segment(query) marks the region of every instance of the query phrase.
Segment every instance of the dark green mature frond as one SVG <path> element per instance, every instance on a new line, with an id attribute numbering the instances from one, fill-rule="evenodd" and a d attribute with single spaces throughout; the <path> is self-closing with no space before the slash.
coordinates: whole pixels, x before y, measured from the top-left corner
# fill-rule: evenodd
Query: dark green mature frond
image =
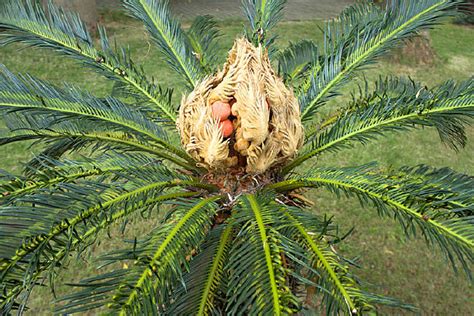
<path id="1" fill-rule="evenodd" d="M 304 40 L 296 43 L 292 43 L 285 49 L 278 54 L 276 58 L 278 62 L 278 73 L 282 76 L 285 83 L 295 85 L 297 80 L 303 77 L 310 69 L 313 71 L 317 70 L 317 65 L 319 57 L 318 54 L 318 48 L 314 42 L 309 40 Z"/>
<path id="2" fill-rule="evenodd" d="M 3 243 L 0 247 L 0 275 L 6 298 L 0 302 L 1 309 L 24 290 L 28 290 L 43 271 L 59 266 L 72 250 L 80 250 L 84 246 L 88 246 L 98 232 L 135 211 L 155 208 L 160 202 L 182 196 L 195 196 L 200 191 L 190 192 L 176 191 L 165 195 L 164 190 L 175 187 L 201 186 L 199 182 L 175 174 L 160 166 L 145 166 L 141 170 L 134 168 L 118 172 L 109 178 L 113 180 L 115 176 L 122 181 L 107 181 L 101 178 L 99 181 L 83 180 L 77 183 L 59 183 L 53 188 L 40 189 L 16 199 L 16 204 L 0 207 L 0 229 Z"/>
<path id="3" fill-rule="evenodd" d="M 143 106 L 150 105 L 149 109 L 156 117 L 157 113 L 164 119 L 174 121 L 176 117 L 175 109 L 171 106 L 170 93 L 155 85 L 154 81 L 149 81 L 141 68 L 137 67 L 130 57 L 126 49 L 122 48 L 116 50 L 112 48 L 106 35 L 105 29 L 100 28 L 100 41 L 102 45 L 102 51 L 94 47 L 93 41 L 85 25 L 76 13 L 67 13 L 50 2 L 47 7 L 47 14 L 41 5 L 32 0 L 21 1 L 9 0 L 0 13 L 0 38 L 4 38 L 0 43 L 4 45 L 19 42 L 32 46 L 48 48 L 77 60 L 101 74 L 121 84 L 122 90 L 135 97 Z"/>
<path id="4" fill-rule="evenodd" d="M 11 131 L 24 130 L 19 134 L 24 134 L 27 130 L 39 133 L 40 130 L 62 132 L 59 126 L 72 128 L 80 134 L 84 134 L 96 130 L 110 131 L 109 136 L 114 132 L 121 132 L 149 146 L 168 150 L 182 159 L 191 161 L 190 157 L 183 151 L 170 142 L 167 132 L 136 109 L 114 98 L 99 99 L 85 92 L 79 90 L 69 85 L 61 89 L 42 81 L 29 76 L 15 76 L 0 64 L 0 111 L 4 112 L 7 124 Z M 3 143 L 8 143 L 6 138 Z"/>
<path id="5" fill-rule="evenodd" d="M 198 249 L 211 227 L 211 220 L 217 209 L 216 201 L 221 197 L 211 197 L 198 201 L 184 202 L 165 219 L 162 225 L 153 230 L 145 240 L 135 241 L 132 248 L 110 252 L 102 258 L 107 264 L 127 260 L 134 260 L 134 265 L 125 270 L 116 270 L 113 274 L 107 273 L 92 279 L 85 280 L 78 285 L 84 289 L 80 292 L 69 295 L 63 298 L 67 303 L 56 311 L 71 313 L 90 309 L 105 305 L 122 315 L 156 315 L 159 309 L 163 308 L 158 302 L 166 302 L 172 286 L 181 278 L 184 271 L 188 269 L 189 262 L 185 259 Z M 114 293 L 110 302 L 108 293 Z"/>
<path id="6" fill-rule="evenodd" d="M 248 34 L 248 38 L 256 45 L 261 44 L 268 46 L 272 43 L 275 38 L 273 37 L 269 37 L 268 34 L 283 17 L 283 10 L 287 0 L 242 0 L 243 10 L 250 23 L 251 29 L 251 34 Z"/>
<path id="7" fill-rule="evenodd" d="M 391 79 L 379 81 L 375 93 L 363 95 L 360 99 L 354 100 L 352 104 L 336 118 L 333 124 L 316 135 L 308 149 L 282 170 L 287 172 L 314 156 L 328 150 L 336 150 L 350 146 L 353 141 L 365 143 L 389 131 L 401 131 L 420 126 L 431 126 L 437 129 L 441 139 L 455 148 L 465 145 L 466 139 L 464 128 L 466 121 L 474 117 L 474 79 L 470 78 L 464 82 L 456 83 L 449 81 L 429 91 L 420 85 L 406 80 Z"/>
<path id="8" fill-rule="evenodd" d="M 19 176 L 10 174 L 5 171 L 1 170 L 0 185 L 1 196 L 0 197 L 0 204 L 9 204 L 14 203 L 17 198 L 41 188 L 50 187 L 60 183 L 72 182 L 81 179 L 98 176 L 107 176 L 117 172 L 135 168 L 144 169 L 148 166 L 153 167 L 159 161 L 141 154 L 118 154 L 108 155 L 104 157 L 96 159 L 86 158 L 82 160 L 65 160 L 61 161 L 45 156 L 36 157 L 37 166 L 32 165 L 28 165 L 25 172 L 28 176 Z"/>
<path id="9" fill-rule="evenodd" d="M 347 264 L 340 259 L 332 250 L 328 241 L 324 239 L 326 229 L 323 225 L 323 230 L 308 229 L 305 225 L 308 222 L 302 222 L 296 217 L 300 217 L 301 210 L 295 210 L 290 208 L 284 211 L 288 221 L 287 228 L 292 234 L 284 241 L 284 245 L 285 252 L 292 261 L 296 264 L 294 273 L 301 274 L 304 270 L 306 275 L 300 275 L 299 280 L 304 279 L 303 284 L 318 287 L 318 292 L 322 297 L 321 309 L 328 315 L 349 314 L 359 314 L 373 309 L 369 300 L 361 289 L 356 281 L 349 272 Z M 320 219 L 317 219 L 317 223 L 320 223 Z"/>
<path id="10" fill-rule="evenodd" d="M 474 215 L 474 177 L 464 174 L 458 173 L 448 168 L 435 169 L 424 165 L 420 165 L 415 167 L 402 167 L 399 171 L 400 177 L 398 180 L 404 180 L 408 182 L 413 179 L 415 180 L 410 183 L 412 191 L 417 193 L 411 195 L 415 201 L 419 199 L 432 202 L 432 208 L 446 208 L 446 214 L 442 215 L 447 218 L 470 216 Z M 411 178 L 408 180 L 404 179 L 408 174 Z M 394 175 L 395 179 L 398 176 Z M 415 181 L 418 177 L 418 182 Z"/>
<path id="11" fill-rule="evenodd" d="M 402 40 L 414 35 L 417 31 L 438 24 L 440 19 L 447 16 L 461 2 L 456 0 L 389 0 L 385 11 L 380 9 L 375 5 L 368 2 L 354 5 L 345 10 L 336 21 L 328 24 L 325 31 L 325 56 L 322 60 L 319 70 L 311 73 L 310 84 L 299 97 L 300 104 L 302 109 L 302 121 L 311 120 L 317 109 L 329 98 L 337 94 L 336 89 L 350 79 L 354 71 L 374 62 L 376 58 L 399 44 Z"/>
<path id="12" fill-rule="evenodd" d="M 78 144 L 82 150 L 87 146 L 91 149 L 96 152 L 116 151 L 122 153 L 131 151 L 149 153 L 161 158 L 169 161 L 188 170 L 200 170 L 192 164 L 179 159 L 165 150 L 154 146 L 135 138 L 124 132 L 112 132 L 90 126 L 89 131 L 84 131 L 83 127 L 78 130 L 77 125 L 67 122 L 63 122 L 47 129 L 43 129 L 44 126 L 31 117 L 26 121 L 21 118 L 14 117 L 10 114 L 8 118 L 9 123 L 14 121 L 19 130 L 10 132 L 8 136 L 0 137 L 0 145 L 27 140 L 40 140 L 43 142 L 73 142 L 73 149 L 77 149 L 75 145 Z M 44 123 L 44 116 L 39 120 Z"/>
<path id="13" fill-rule="evenodd" d="M 186 36 L 177 20 L 173 18 L 170 10 L 168 0 L 123 0 L 124 6 L 130 11 L 131 15 L 145 24 L 146 28 L 150 34 L 160 50 L 166 56 L 165 61 L 169 64 L 171 68 L 184 77 L 191 88 L 193 88 L 198 80 L 203 76 L 201 68 L 197 58 L 193 54 L 192 47 L 188 41 Z"/>
<path id="14" fill-rule="evenodd" d="M 187 33 L 190 43 L 193 49 L 193 54 L 199 61 L 202 67 L 207 74 L 211 74 L 216 70 L 216 66 L 218 59 L 218 54 L 219 48 L 217 40 L 221 35 L 217 27 L 217 23 L 213 17 L 205 15 L 207 16 L 200 16 L 196 17 Z"/>
<path id="15" fill-rule="evenodd" d="M 87 143 L 80 139 L 74 138 L 66 138 L 54 141 L 49 141 L 50 143 L 43 147 L 41 151 L 34 157 L 24 164 L 23 174 L 28 177 L 32 175 L 32 171 L 39 170 L 44 167 L 43 160 L 45 158 L 56 160 L 60 159 L 64 155 L 69 152 L 69 153 L 80 150 L 87 146 Z M 41 142 L 41 138 L 40 136 L 38 142 Z M 30 137 L 30 135 L 25 135 L 25 137 Z"/>
<path id="16" fill-rule="evenodd" d="M 27 75 L 16 76 L 0 64 L 0 105 L 2 110 L 7 113 L 10 111 L 24 115 L 42 115 L 49 114 L 58 121 L 65 120 L 89 119 L 96 124 L 105 124 L 111 130 L 125 130 L 138 136 L 142 135 L 160 144 L 168 142 L 167 133 L 138 110 L 114 98 L 99 99 L 70 85 L 66 85 L 61 89 L 46 82 Z M 56 124 L 53 119 L 50 124 Z"/>
<path id="17" fill-rule="evenodd" d="M 229 259 L 226 268 L 230 272 L 228 287 L 226 312 L 233 315 L 264 314 L 278 315 L 292 313 L 299 304 L 291 292 L 286 281 L 289 271 L 285 267 L 282 261 L 281 237 L 278 231 L 273 228 L 276 224 L 281 224 L 282 217 L 273 210 L 270 200 L 266 197 L 251 195 L 245 195 L 240 201 L 233 219 L 242 226 L 234 241 L 229 253 Z"/>
<path id="18" fill-rule="evenodd" d="M 363 206 L 369 203 L 374 205 L 381 216 L 392 216 L 399 221 L 408 236 L 415 235 L 418 230 L 429 244 L 437 244 L 456 269 L 456 261 L 460 262 L 466 272 L 470 277 L 470 265 L 474 260 L 474 218 L 473 214 L 474 206 L 472 198 L 474 179 L 469 176 L 458 174 L 448 169 L 433 169 L 422 166 L 417 168 L 402 168 L 401 170 L 384 173 L 373 165 L 366 165 L 361 167 L 349 168 L 316 168 L 309 171 L 307 176 L 284 181 L 270 186 L 278 191 L 285 191 L 303 187 L 325 187 L 337 194 L 343 193 L 349 196 L 357 196 Z"/>
<path id="19" fill-rule="evenodd" d="M 233 225 L 220 225 L 211 230 L 207 240 L 201 247 L 202 251 L 191 261 L 189 271 L 183 277 L 182 285 L 180 284 L 174 295 L 174 299 L 169 307 L 165 306 L 166 315 L 214 315 L 220 312 L 217 307 L 226 294 L 221 291 L 226 288 L 223 281 L 227 273 L 224 268 L 228 258 L 228 253 L 233 239 L 232 233 Z"/>

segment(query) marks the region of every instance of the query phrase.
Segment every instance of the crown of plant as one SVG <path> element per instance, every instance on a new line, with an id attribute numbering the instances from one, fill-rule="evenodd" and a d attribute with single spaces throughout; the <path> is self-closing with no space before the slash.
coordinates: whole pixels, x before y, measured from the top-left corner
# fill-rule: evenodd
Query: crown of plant
<path id="1" fill-rule="evenodd" d="M 292 91 L 285 87 L 282 79 L 277 77 L 271 66 L 267 52 L 262 45 L 256 47 L 244 38 L 235 42 L 223 70 L 199 83 L 191 94 L 183 98 L 179 112 L 178 127 L 181 133 L 181 141 L 187 152 L 209 170 L 223 170 L 241 167 L 248 173 L 261 174 L 273 167 L 282 165 L 294 157 L 303 143 L 304 134 L 301 122 L 298 102 Z"/>
<path id="2" fill-rule="evenodd" d="M 387 77 L 358 87 L 351 100 L 334 111 L 323 108 L 357 72 L 412 35 L 455 13 L 462 0 L 390 0 L 384 10 L 368 2 L 355 4 L 325 26 L 323 45 L 304 40 L 277 51 L 274 27 L 281 18 L 285 0 L 244 0 L 243 8 L 250 25 L 235 42 L 222 69 L 218 71 L 219 57 L 217 24 L 211 17 L 198 17 L 186 31 L 171 14 L 166 0 L 122 0 L 130 15 L 142 21 L 159 51 L 174 72 L 183 77 L 185 92 L 180 106 L 175 106 L 172 91 L 157 84 L 141 67 L 136 65 L 126 49 L 111 45 L 104 28 L 99 27 L 98 46 L 77 14 L 66 12 L 49 2 L 46 9 L 34 0 L 8 0 L 0 9 L 0 44 L 20 43 L 50 50 L 73 59 L 115 82 L 110 96 L 100 98 L 68 84 L 57 86 L 28 75 L 15 74 L 0 65 L 0 109 L 9 132 L 0 136 L 0 145 L 23 141 L 36 141 L 42 145 L 40 153 L 27 163 L 21 175 L 2 171 L 0 205 L 0 315 L 24 311 L 33 286 L 47 281 L 53 286 L 58 271 L 66 266 L 69 259 L 94 245 L 113 225 L 142 220 L 140 214 L 153 219 L 154 225 L 123 248 L 99 255 L 100 273 L 79 283 L 76 291 L 56 299 L 54 313 L 74 313 L 96 309 L 122 315 L 277 315 L 298 313 L 316 307 L 325 315 L 362 314 L 375 311 L 380 304 L 415 309 L 394 299 L 372 293 L 352 272 L 352 262 L 336 251 L 343 239 L 336 225 L 304 195 L 308 190 L 325 188 L 334 194 L 358 198 L 362 205 L 376 209 L 379 216 L 397 218 L 407 236 L 423 235 L 430 246 L 436 245 L 455 268 L 460 265 L 470 278 L 474 252 L 474 178 L 447 168 L 438 169 L 423 165 L 391 169 L 375 163 L 349 167 L 327 167 L 306 163 L 326 153 L 377 139 L 386 132 L 399 132 L 418 127 L 435 127 L 443 141 L 458 150 L 466 144 L 465 126 L 474 118 L 474 80 L 448 81 L 432 89 L 406 78 Z"/>

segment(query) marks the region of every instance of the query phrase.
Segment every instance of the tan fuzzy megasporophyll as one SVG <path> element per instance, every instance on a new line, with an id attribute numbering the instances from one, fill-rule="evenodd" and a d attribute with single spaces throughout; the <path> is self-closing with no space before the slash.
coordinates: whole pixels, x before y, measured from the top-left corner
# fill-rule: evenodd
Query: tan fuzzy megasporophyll
<path id="1" fill-rule="evenodd" d="M 183 98 L 179 114 L 177 125 L 181 135 L 181 141 L 187 152 L 203 166 L 212 171 L 225 171 L 230 168 L 243 167 L 247 173 L 261 174 L 273 167 L 280 166 L 293 158 L 303 143 L 304 132 L 301 122 L 298 102 L 293 93 L 275 73 L 271 66 L 266 50 L 261 47 L 255 47 L 245 39 L 240 39 L 235 42 L 222 71 L 198 84 L 193 92 Z M 226 118 L 226 108 L 231 107 L 231 115 Z"/>

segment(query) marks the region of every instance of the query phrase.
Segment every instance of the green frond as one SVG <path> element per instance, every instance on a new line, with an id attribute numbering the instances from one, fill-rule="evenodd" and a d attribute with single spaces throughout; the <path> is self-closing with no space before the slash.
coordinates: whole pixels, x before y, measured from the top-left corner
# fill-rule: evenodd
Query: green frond
<path id="1" fill-rule="evenodd" d="M 71 142 L 80 144 L 81 149 L 85 149 L 88 146 L 96 151 L 105 151 L 129 152 L 131 151 L 149 153 L 155 155 L 160 158 L 167 160 L 187 170 L 191 170 L 195 171 L 199 169 L 192 164 L 183 161 L 172 155 L 167 151 L 150 145 L 130 136 L 129 134 L 121 132 L 110 132 L 106 130 L 89 130 L 87 133 L 77 129 L 75 125 L 64 122 L 55 126 L 53 130 L 43 130 L 34 122 L 34 129 L 29 124 L 31 121 L 26 124 L 22 123 L 23 127 L 19 131 L 9 133 L 9 136 L 0 137 L 0 146 L 14 141 L 35 140 L 40 140 L 48 142 Z M 12 121 L 12 117 L 9 117 L 9 121 Z"/>
<path id="2" fill-rule="evenodd" d="M 286 279 L 289 273 L 282 260 L 282 250 L 280 246 L 280 235 L 274 226 L 281 223 L 282 217 L 275 213 L 268 197 L 251 195 L 242 196 L 233 219 L 243 227 L 236 236 L 229 253 L 229 259 L 226 268 L 230 272 L 227 294 L 227 303 L 226 312 L 233 315 L 256 314 L 270 314 L 275 315 L 290 314 L 294 312 L 298 305 L 298 301 L 293 295 L 286 283 Z"/>
<path id="3" fill-rule="evenodd" d="M 351 231 L 346 232 L 343 237 L 339 235 L 338 227 L 333 224 L 332 219 L 316 215 L 314 211 L 285 205 L 280 205 L 278 209 L 285 214 L 285 221 L 279 229 L 283 236 L 282 245 L 285 255 L 292 266 L 293 292 L 308 299 L 308 288 L 313 287 L 316 291 L 315 296 L 310 299 L 320 301 L 319 308 L 327 315 L 351 314 L 354 309 L 350 310 L 351 301 L 358 314 L 372 313 L 378 304 L 413 311 L 418 311 L 415 307 L 393 298 L 372 293 L 366 291 L 357 277 L 352 274 L 351 269 L 354 262 L 340 256 L 336 251 L 337 244 L 347 237 Z"/>
<path id="4" fill-rule="evenodd" d="M 19 121 L 11 119 L 8 115 L 11 111 L 16 116 L 22 116 L 27 117 L 35 115 L 41 129 L 50 129 L 66 120 L 80 130 L 87 131 L 99 128 L 112 131 L 122 131 L 135 137 L 145 142 L 150 142 L 162 147 L 179 156 L 191 162 L 191 158 L 184 152 L 171 143 L 167 132 L 154 122 L 149 119 L 140 111 L 114 98 L 110 97 L 103 99 L 99 99 L 70 85 L 66 85 L 63 89 L 58 88 L 45 82 L 29 76 L 15 76 L 0 64 L 0 111 L 6 113 L 7 124 L 11 130 L 17 130 L 22 127 L 14 124 Z"/>
<path id="5" fill-rule="evenodd" d="M 7 285 L 7 295 L 13 300 L 22 290 L 26 290 L 34 284 L 22 280 L 35 281 L 42 272 L 61 265 L 62 260 L 73 250 L 82 251 L 80 247 L 85 246 L 104 228 L 137 210 L 151 209 L 156 207 L 160 202 L 182 196 L 197 196 L 200 191 L 163 193 L 167 188 L 195 186 L 200 187 L 200 183 L 183 177 L 174 179 L 175 174 L 167 171 L 162 167 L 154 167 L 144 172 L 131 169 L 120 174 L 121 181 L 104 181 L 96 182 L 84 180 L 77 184 L 61 183 L 51 189 L 41 189 L 17 199 L 15 205 L 0 207 L 0 228 L 2 232 L 0 275 L 2 283 Z M 1 308 L 9 301 L 5 300 L 0 303 Z"/>
<path id="6" fill-rule="evenodd" d="M 283 10 L 287 0 L 243 0 L 242 3 L 244 12 L 250 23 L 250 34 L 247 34 L 248 37 L 255 45 L 262 44 L 267 47 L 274 41 L 275 37 L 269 37 L 268 34 L 283 17 Z"/>
<path id="7" fill-rule="evenodd" d="M 342 313 L 348 315 L 357 314 L 368 311 L 373 309 L 373 308 L 353 277 L 349 274 L 347 264 L 342 263 L 336 254 L 332 251 L 328 242 L 322 239 L 323 235 L 317 236 L 315 231 L 307 229 L 288 210 L 285 214 L 289 222 L 287 226 L 295 229 L 297 234 L 292 235 L 293 242 L 287 241 L 285 249 L 290 258 L 297 262 L 309 272 L 309 279 L 306 277 L 308 283 L 319 288 L 319 294 L 323 296 L 321 307 L 327 315 L 337 315 Z M 294 242 L 300 243 L 300 249 Z"/>
<path id="8" fill-rule="evenodd" d="M 171 103 L 170 92 L 162 89 L 148 79 L 142 69 L 136 66 L 126 50 L 122 48 L 116 51 L 111 47 L 104 28 L 99 28 L 102 50 L 96 49 L 85 25 L 76 13 L 66 13 L 49 1 L 46 13 L 42 5 L 32 0 L 20 1 L 8 0 L 0 13 L 0 31 L 1 45 L 7 45 L 12 43 L 19 42 L 32 46 L 52 49 L 61 54 L 75 59 L 110 79 L 120 83 L 123 91 L 133 96 L 144 106 L 152 105 L 148 108 L 156 117 L 157 113 L 164 118 L 172 121 L 176 119 L 176 112 Z"/>
<path id="9" fill-rule="evenodd" d="M 376 58 L 401 43 L 401 41 L 415 34 L 421 29 L 431 27 L 439 22 L 441 18 L 448 16 L 460 2 L 456 0 L 389 0 L 385 11 L 370 2 L 361 3 L 351 6 L 342 13 L 338 19 L 328 24 L 325 30 L 325 53 L 318 71 L 312 72 L 308 87 L 299 97 L 300 104 L 302 109 L 302 121 L 311 120 L 318 108 L 329 98 L 338 94 L 336 89 L 349 80 L 355 71 L 374 62 Z"/>
<path id="10" fill-rule="evenodd" d="M 188 268 L 189 264 L 186 257 L 199 247 L 211 227 L 211 220 L 217 208 L 215 202 L 221 198 L 217 196 L 196 201 L 184 202 L 164 220 L 162 224 L 152 231 L 145 240 L 134 242 L 133 248 L 115 251 L 104 256 L 103 260 L 107 264 L 125 260 L 134 260 L 133 266 L 123 270 L 117 270 L 112 277 L 107 273 L 91 279 L 85 280 L 79 284 L 82 290 L 62 298 L 63 301 L 67 301 L 66 305 L 58 308 L 57 312 L 64 312 L 71 313 L 98 307 L 98 302 L 123 315 L 155 315 L 163 307 L 157 302 L 165 302 L 171 288 L 182 276 L 183 270 Z"/>
<path id="11" fill-rule="evenodd" d="M 119 155 L 116 157 L 108 157 L 105 159 L 95 160 L 86 158 L 82 161 L 78 161 L 68 160 L 60 161 L 44 156 L 35 157 L 39 165 L 37 168 L 30 165 L 26 171 L 31 176 L 19 176 L 10 174 L 5 171 L 1 170 L 0 185 L 0 190 L 2 194 L 0 197 L 0 204 L 12 203 L 18 197 L 24 195 L 41 188 L 50 187 L 60 183 L 72 182 L 76 180 L 91 177 L 105 175 L 128 168 L 140 168 L 146 160 L 139 156 L 135 157 L 126 157 Z M 150 163 L 149 159 L 145 164 Z M 128 163 L 125 166 L 124 162 Z"/>
<path id="12" fill-rule="evenodd" d="M 194 56 L 198 59 L 201 66 L 205 71 L 209 75 L 215 72 L 217 66 L 219 46 L 217 40 L 221 35 L 217 27 L 217 23 L 213 17 L 207 15 L 205 16 L 200 16 L 196 17 L 187 33 L 190 43 L 193 49 Z"/>
<path id="13" fill-rule="evenodd" d="M 297 85 L 297 81 L 306 75 L 310 69 L 311 70 L 317 69 L 318 59 L 319 61 L 318 48 L 314 42 L 309 40 L 303 40 L 296 43 L 291 43 L 287 48 L 283 50 L 275 57 L 278 62 L 278 71 L 281 77 L 282 76 L 285 83 L 288 84 Z"/>
<path id="14" fill-rule="evenodd" d="M 0 106 L 3 112 L 13 111 L 17 113 L 21 113 L 26 116 L 34 114 L 54 116 L 56 120 L 75 119 L 89 119 L 96 124 L 105 124 L 111 130 L 122 128 L 131 133 L 137 133 L 161 144 L 167 142 L 167 133 L 156 124 L 151 121 L 139 111 L 114 98 L 99 99 L 70 85 L 66 85 L 62 90 L 44 81 L 28 76 L 21 75 L 17 76 L 7 70 L 4 66 L 0 64 Z M 53 119 L 50 124 L 56 124 Z"/>
<path id="15" fill-rule="evenodd" d="M 172 15 L 169 6 L 168 0 L 123 0 L 124 5 L 129 11 L 132 16 L 144 23 L 146 28 L 162 53 L 166 56 L 165 60 L 173 70 L 182 75 L 192 89 L 198 80 L 203 76 L 201 68 L 197 58 L 193 54 L 192 46 L 190 44 L 178 21 Z"/>
<path id="16" fill-rule="evenodd" d="M 44 159 L 59 160 L 64 155 L 69 152 L 70 153 L 77 151 L 79 151 L 85 147 L 87 147 L 87 143 L 80 139 L 75 138 L 65 138 L 57 140 L 51 140 L 45 142 L 40 152 L 36 154 L 33 158 L 28 161 L 24 163 L 23 170 L 23 174 L 28 177 L 37 171 L 45 167 Z M 23 136 L 25 136 L 27 141 L 32 135 L 27 134 Z M 41 136 L 38 136 L 37 142 L 42 142 Z M 12 141 L 14 142 L 14 136 Z"/>
<path id="17" fill-rule="evenodd" d="M 431 126 L 437 129 L 441 139 L 455 148 L 465 145 L 466 138 L 464 128 L 467 120 L 474 117 L 474 79 L 470 78 L 464 82 L 456 83 L 449 81 L 429 91 L 420 85 L 410 81 L 395 79 L 379 80 L 375 93 L 363 95 L 360 99 L 354 100 L 350 106 L 338 116 L 330 126 L 324 129 L 313 138 L 309 148 L 283 169 L 284 174 L 309 159 L 327 150 L 336 150 L 350 146 L 351 142 L 356 141 L 366 143 L 388 131 L 402 131 L 419 126 Z"/>
<path id="18" fill-rule="evenodd" d="M 353 168 L 316 168 L 309 171 L 307 176 L 284 181 L 270 186 L 277 191 L 286 191 L 304 187 L 325 187 L 337 194 L 344 194 L 358 197 L 362 205 L 371 204 L 375 206 L 380 216 L 390 216 L 399 221 L 408 236 L 414 236 L 419 230 L 429 244 L 437 245 L 450 261 L 455 269 L 457 260 L 470 277 L 470 266 L 474 260 L 474 230 L 472 229 L 474 222 L 473 212 L 474 208 L 473 193 L 474 181 L 472 177 L 456 173 L 446 168 L 442 169 L 435 169 L 422 166 L 415 168 L 404 168 L 386 173 L 381 171 L 372 164 Z"/>
<path id="19" fill-rule="evenodd" d="M 183 281 L 174 295 L 175 299 L 171 306 L 166 307 L 166 315 L 197 315 L 201 316 L 219 313 L 216 307 L 222 300 L 223 293 L 222 293 L 224 274 L 228 274 L 223 270 L 228 257 L 228 253 L 231 246 L 233 225 L 220 225 L 211 230 L 207 240 L 201 247 L 202 251 L 191 261 L 189 271 L 183 277 Z"/>

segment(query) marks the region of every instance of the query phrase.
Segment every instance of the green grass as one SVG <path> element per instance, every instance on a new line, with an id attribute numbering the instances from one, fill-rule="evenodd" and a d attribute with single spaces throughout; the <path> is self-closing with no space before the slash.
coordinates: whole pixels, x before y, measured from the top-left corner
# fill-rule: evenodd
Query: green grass
<path id="1" fill-rule="evenodd" d="M 362 267 L 357 273 L 362 279 L 368 282 L 371 289 L 419 306 L 424 315 L 470 315 L 474 309 L 472 286 L 462 274 L 455 275 L 437 250 L 428 249 L 422 239 L 408 242 L 394 220 L 378 218 L 374 209 L 360 207 L 356 200 L 338 200 L 324 190 L 310 193 L 317 206 L 314 212 L 331 214 L 344 230 L 355 226 L 354 232 L 338 250 L 350 257 L 360 256 L 359 262 Z M 438 166 L 448 166 L 460 172 L 474 174 L 474 129 L 470 128 L 468 134 L 470 141 L 466 148 L 458 153 L 441 144 L 435 131 L 427 129 L 403 134 L 391 134 L 366 146 L 359 145 L 352 149 L 326 155 L 316 162 L 322 165 L 354 165 L 376 160 L 385 165 L 401 166 L 423 163 Z M 404 59 L 398 63 L 391 63 L 389 57 L 364 73 L 367 78 L 372 79 L 381 74 L 409 75 L 431 86 L 448 78 L 463 79 L 474 74 L 474 32 L 469 28 L 457 25 L 445 25 L 431 32 L 432 41 L 436 54 L 434 65 L 415 66 Z M 0 61 L 13 71 L 26 72 L 57 83 L 67 80 L 102 96 L 107 95 L 111 90 L 111 83 L 70 61 L 49 52 L 31 49 L 18 51 L 19 46 L 0 49 Z M 141 25 L 119 15 L 112 15 L 105 18 L 110 32 L 119 43 L 126 43 L 130 48 L 136 61 L 144 64 L 145 70 L 165 86 L 178 87 L 184 83 L 167 68 L 150 41 L 144 41 L 145 33 Z M 67 293 L 68 288 L 64 283 L 75 282 L 96 272 L 97 262 L 92 261 L 99 253 L 121 246 L 125 238 L 146 233 L 157 221 L 156 217 L 141 219 L 137 216 L 128 225 L 123 235 L 119 225 L 111 229 L 109 238 L 105 238 L 93 245 L 88 253 L 71 258 L 68 269 L 60 271 L 55 288 L 57 294 Z M 288 42 L 306 38 L 321 39 L 321 33 L 318 28 L 322 23 L 318 21 L 282 23 L 279 29 L 279 46 L 286 46 Z M 16 172 L 21 172 L 21 163 L 26 161 L 39 149 L 25 144 L 13 144 L 4 147 L 0 154 L 1 168 Z M 53 296 L 47 287 L 33 290 L 30 300 L 30 315 L 50 314 Z M 226 21 L 221 23 L 224 35 L 221 39 L 223 61 L 235 37 L 243 28 L 241 21 Z M 328 109 L 343 105 L 347 98 L 338 99 L 328 105 Z M 399 314 L 404 312 L 383 308 L 382 314 Z M 179 87 L 175 93 L 174 100 L 178 103 L 183 92 Z M 360 80 L 359 76 L 354 79 L 354 84 Z"/>

